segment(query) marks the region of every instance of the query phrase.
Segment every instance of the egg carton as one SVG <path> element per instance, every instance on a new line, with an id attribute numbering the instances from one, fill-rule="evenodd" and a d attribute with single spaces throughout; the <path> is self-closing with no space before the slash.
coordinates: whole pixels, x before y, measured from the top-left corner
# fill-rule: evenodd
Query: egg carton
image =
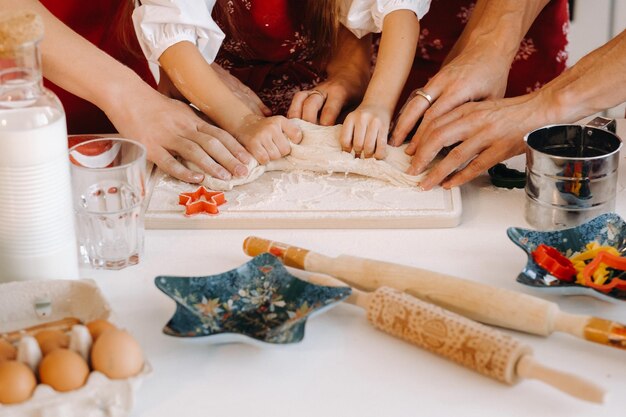
<path id="1" fill-rule="evenodd" d="M 0 334 L 70 317 L 75 317 L 85 323 L 97 319 L 109 319 L 112 310 L 94 280 L 54 280 L 52 281 L 31 281 L 0 284 Z M 85 385 L 79 389 L 61 393 L 44 384 L 39 384 L 30 399 L 22 403 L 11 405 L 0 405 L 0 417 L 124 417 L 129 415 L 133 406 L 134 394 L 151 370 L 150 364 L 146 361 L 140 374 L 130 378 L 113 380 L 96 371 L 91 372 Z"/>

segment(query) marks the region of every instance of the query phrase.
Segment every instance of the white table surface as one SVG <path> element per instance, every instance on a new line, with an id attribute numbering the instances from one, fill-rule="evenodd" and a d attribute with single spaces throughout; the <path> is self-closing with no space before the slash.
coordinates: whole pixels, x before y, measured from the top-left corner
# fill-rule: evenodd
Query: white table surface
<path id="1" fill-rule="evenodd" d="M 131 331 L 142 345 L 154 371 L 138 392 L 133 416 L 149 417 L 236 416 L 430 416 L 625 416 L 624 399 L 626 392 L 626 352 L 590 343 L 565 334 L 554 334 L 548 338 L 508 332 L 533 347 L 536 359 L 547 365 L 582 375 L 610 389 L 608 401 L 602 406 L 576 400 L 538 381 L 524 380 L 511 388 L 376 330 L 368 324 L 362 310 L 349 305 L 341 305 L 308 321 L 305 339 L 299 344 L 275 347 L 261 347 L 244 344 L 213 345 L 205 338 L 190 340 L 164 336 L 160 330 L 174 312 L 174 303 L 152 284 L 156 275 L 211 275 L 237 267 L 249 259 L 241 250 L 244 237 L 253 234 L 311 249 L 332 256 L 343 253 L 418 266 L 521 292 L 537 293 L 514 280 L 526 261 L 526 255 L 508 239 L 505 232 L 508 226 L 527 226 L 523 216 L 524 190 L 495 189 L 484 175 L 462 188 L 463 202 L 462 225 L 449 229 L 390 230 L 267 230 L 263 231 L 213 230 L 147 230 L 145 255 L 139 265 L 119 271 L 99 271 L 82 267 L 81 277 L 95 279 L 112 305 L 117 323 Z M 558 303 L 563 310 L 574 313 L 589 314 L 626 322 L 626 303 L 608 303 L 589 297 L 565 297 L 540 292 L 544 298 Z M 616 212 L 626 217 L 626 161 L 621 160 Z M 618 132 L 626 139 L 626 121 L 621 120 Z"/>

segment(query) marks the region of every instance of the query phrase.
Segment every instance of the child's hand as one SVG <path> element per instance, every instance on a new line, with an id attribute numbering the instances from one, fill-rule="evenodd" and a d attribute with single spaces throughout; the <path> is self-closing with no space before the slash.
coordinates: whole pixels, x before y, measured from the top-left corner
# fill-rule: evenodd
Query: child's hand
<path id="1" fill-rule="evenodd" d="M 344 151 L 349 152 L 353 149 L 358 157 L 362 153 L 367 158 L 374 157 L 377 159 L 383 159 L 386 155 L 386 147 L 391 117 L 391 113 L 386 107 L 373 104 L 368 104 L 362 103 L 358 108 L 347 116 L 343 124 L 340 136 L 340 142 Z"/>
<path id="2" fill-rule="evenodd" d="M 262 164 L 266 164 L 271 160 L 279 159 L 290 153 L 291 149 L 290 140 L 298 144 L 302 139 L 302 132 L 297 126 L 283 116 L 262 117 L 255 114 L 246 115 L 239 127 L 233 134 L 241 144 Z"/>

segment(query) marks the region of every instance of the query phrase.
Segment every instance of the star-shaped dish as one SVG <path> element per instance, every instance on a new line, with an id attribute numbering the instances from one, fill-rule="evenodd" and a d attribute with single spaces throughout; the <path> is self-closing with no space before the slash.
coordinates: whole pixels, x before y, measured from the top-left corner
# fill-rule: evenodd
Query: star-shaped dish
<path id="1" fill-rule="evenodd" d="M 626 300 L 626 290 L 615 288 L 606 293 L 576 283 L 559 280 L 551 275 L 534 261 L 532 253 L 541 243 L 555 248 L 560 252 L 569 257 L 572 253 L 585 251 L 586 245 L 594 241 L 603 246 L 613 246 L 623 257 L 626 252 L 626 224 L 620 216 L 614 213 L 607 213 L 599 216 L 577 227 L 554 231 L 538 231 L 512 227 L 507 230 L 507 234 L 512 241 L 526 252 L 528 256 L 528 262 L 517 278 L 518 282 L 532 287 L 555 291 L 565 295 L 591 295 L 606 300 Z"/>
<path id="2" fill-rule="evenodd" d="M 195 192 L 181 193 L 179 195 L 179 205 L 185 206 L 185 215 L 189 216 L 201 213 L 205 213 L 214 215 L 219 213 L 218 207 L 226 202 L 224 193 L 220 191 L 211 191 L 202 186 L 200 186 Z"/>
<path id="3" fill-rule="evenodd" d="M 280 344 L 300 342 L 303 338 L 306 321 L 309 316 L 348 297 L 352 290 L 348 287 L 330 287 L 315 285 L 299 279 L 288 272 L 278 258 L 266 253 L 256 257 L 236 269 L 218 275 L 198 277 L 185 277 L 159 276 L 155 278 L 155 285 L 176 302 L 176 311 L 163 330 L 165 334 L 181 337 L 197 337 L 228 333 L 244 335 L 263 342 Z"/>

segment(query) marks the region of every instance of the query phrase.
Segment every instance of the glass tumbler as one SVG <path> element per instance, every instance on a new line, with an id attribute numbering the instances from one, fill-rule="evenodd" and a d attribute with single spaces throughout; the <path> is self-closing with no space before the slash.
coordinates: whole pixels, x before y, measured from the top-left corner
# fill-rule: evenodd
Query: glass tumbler
<path id="1" fill-rule="evenodd" d="M 146 160 L 146 148 L 138 142 L 120 138 L 100 138 L 80 143 L 70 148 L 69 153 L 78 245 L 83 261 L 95 268 L 104 269 L 121 269 L 127 266 L 137 264 L 143 253 L 144 239 L 143 202 L 145 195 Z"/>

